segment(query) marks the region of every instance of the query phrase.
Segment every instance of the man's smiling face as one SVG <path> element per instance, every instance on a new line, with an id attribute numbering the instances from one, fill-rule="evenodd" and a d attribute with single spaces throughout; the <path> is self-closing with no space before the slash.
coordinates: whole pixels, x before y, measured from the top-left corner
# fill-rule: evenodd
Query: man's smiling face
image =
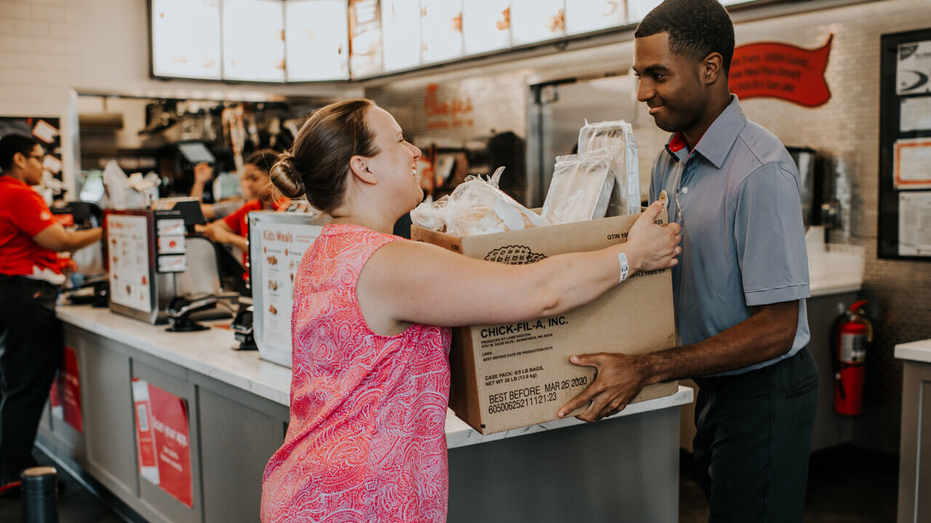
<path id="1" fill-rule="evenodd" d="M 690 59 L 687 55 L 671 53 L 669 42 L 669 32 L 665 32 L 635 39 L 635 51 L 633 68 L 639 80 L 638 100 L 647 104 L 657 126 L 667 132 L 678 132 L 688 129 L 696 123 L 707 101 L 707 93 L 698 76 L 699 64 Z"/>

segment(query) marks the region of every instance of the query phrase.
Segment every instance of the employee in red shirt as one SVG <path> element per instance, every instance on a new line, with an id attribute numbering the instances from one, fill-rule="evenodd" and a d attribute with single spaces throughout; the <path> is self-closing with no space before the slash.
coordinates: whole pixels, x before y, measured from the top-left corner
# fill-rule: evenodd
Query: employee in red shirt
<path id="1" fill-rule="evenodd" d="M 284 197 L 271 183 L 268 172 L 271 167 L 276 161 L 279 153 L 270 149 L 262 149 L 254 153 L 247 158 L 241 175 L 241 186 L 243 197 L 247 202 L 231 215 L 211 223 L 204 231 L 205 236 L 219 243 L 231 245 L 240 249 L 243 253 L 242 257 L 244 267 L 248 260 L 248 249 L 247 245 L 248 231 L 248 213 L 252 211 L 267 210 L 281 210 L 288 207 L 290 200 Z"/>
<path id="2" fill-rule="evenodd" d="M 57 252 L 73 251 L 101 240 L 101 228 L 68 232 L 53 217 L 43 198 L 31 188 L 42 181 L 44 152 L 40 144 L 30 137 L 19 135 L 8 135 L 0 139 L 0 294 L 0 486 L 17 481 L 24 470 L 36 465 L 31 453 L 39 421 L 61 358 L 63 342 L 61 324 L 55 314 L 55 303 L 63 280 Z"/>

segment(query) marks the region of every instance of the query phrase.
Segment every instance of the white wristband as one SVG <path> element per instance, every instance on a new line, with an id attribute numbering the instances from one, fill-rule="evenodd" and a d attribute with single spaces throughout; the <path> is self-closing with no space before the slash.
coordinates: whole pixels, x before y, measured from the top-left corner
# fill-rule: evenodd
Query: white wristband
<path id="1" fill-rule="evenodd" d="M 618 254 L 620 266 L 620 276 L 619 283 L 623 282 L 628 276 L 629 272 L 629 266 L 627 258 L 625 254 L 622 252 Z"/>

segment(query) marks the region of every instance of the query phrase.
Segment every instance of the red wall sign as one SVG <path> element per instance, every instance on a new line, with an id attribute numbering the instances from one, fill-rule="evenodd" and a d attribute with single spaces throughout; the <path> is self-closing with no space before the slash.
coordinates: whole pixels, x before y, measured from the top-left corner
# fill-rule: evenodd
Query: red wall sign
<path id="1" fill-rule="evenodd" d="M 824 75 L 833 39 L 832 34 L 821 48 L 808 50 L 787 44 L 768 42 L 742 45 L 735 49 L 729 75 L 729 90 L 741 99 L 758 98 L 764 97 L 781 99 L 807 107 L 816 107 L 824 104 L 832 97 Z"/>
<path id="2" fill-rule="evenodd" d="M 80 378 L 76 351 L 72 348 L 65 346 L 63 350 L 63 360 L 62 367 L 52 385 L 50 393 L 50 399 L 52 414 L 55 418 L 64 421 L 79 432 L 83 432 L 83 426 L 80 387 Z"/>
<path id="3" fill-rule="evenodd" d="M 192 484 L 188 414 L 185 401 L 145 381 L 134 378 L 132 384 L 136 418 L 136 425 L 140 472 L 141 476 L 156 485 L 188 507 L 192 507 Z"/>

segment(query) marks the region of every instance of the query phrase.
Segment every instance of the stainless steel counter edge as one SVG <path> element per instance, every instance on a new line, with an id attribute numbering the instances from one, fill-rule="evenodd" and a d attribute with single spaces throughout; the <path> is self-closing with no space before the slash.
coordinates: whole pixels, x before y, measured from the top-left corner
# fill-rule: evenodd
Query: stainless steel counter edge
<path id="1" fill-rule="evenodd" d="M 895 346 L 895 357 L 899 359 L 915 361 L 927 363 L 931 363 L 931 339 L 922 340 L 899 344 Z"/>
<path id="2" fill-rule="evenodd" d="M 62 305 L 57 308 L 58 317 L 64 322 L 115 341 L 193 371 L 283 405 L 289 405 L 291 369 L 260 359 L 257 351 L 235 351 L 230 348 L 236 343 L 231 331 L 221 328 L 212 328 L 201 332 L 179 333 L 167 332 L 165 326 L 155 326 L 102 309 L 85 306 Z M 559 420 L 485 436 L 474 430 L 449 410 L 445 426 L 448 448 L 452 448 L 488 442 L 539 432 L 584 424 L 575 418 Z M 689 404 L 693 401 L 693 389 L 680 385 L 676 394 L 631 405 L 610 419 Z"/>

